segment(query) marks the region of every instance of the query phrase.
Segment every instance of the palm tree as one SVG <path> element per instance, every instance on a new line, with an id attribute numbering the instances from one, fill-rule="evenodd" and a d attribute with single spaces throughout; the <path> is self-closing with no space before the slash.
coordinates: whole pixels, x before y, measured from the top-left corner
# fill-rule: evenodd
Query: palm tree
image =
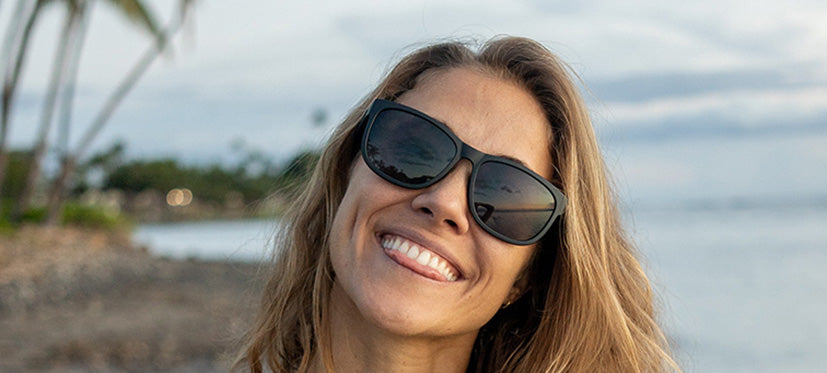
<path id="1" fill-rule="evenodd" d="M 21 72 L 27 56 L 29 40 L 40 11 L 46 0 L 38 0 L 34 2 L 22 0 L 17 5 L 14 14 L 11 18 L 11 22 L 7 31 L 2 53 L 3 73 L 3 80 L 2 95 L 0 99 L 0 196 L 2 196 L 2 187 L 4 183 L 8 158 L 7 143 L 10 124 L 10 114 Z"/>
<path id="2" fill-rule="evenodd" d="M 32 194 L 39 175 L 41 162 L 47 147 L 47 138 L 50 130 L 59 92 L 71 60 L 76 60 L 78 53 L 71 55 L 67 52 L 80 50 L 71 46 L 83 40 L 83 32 L 77 29 L 84 29 L 85 19 L 88 13 L 87 2 L 65 1 L 67 12 L 61 32 L 55 57 L 53 63 L 51 75 L 41 115 L 41 119 L 35 145 L 33 149 L 25 184 L 11 214 L 11 220 L 15 221 L 19 220 L 23 212 L 28 209 Z"/>
<path id="3" fill-rule="evenodd" d="M 37 137 L 24 187 L 12 211 L 12 219 L 17 221 L 29 206 L 40 172 L 40 167 L 47 148 L 47 138 L 52 125 L 59 98 L 61 143 L 68 142 L 68 129 L 71 122 L 71 110 L 73 102 L 75 81 L 87 25 L 90 3 L 86 0 L 53 1 L 66 6 L 66 17 L 60 37 L 43 108 Z M 154 18 L 141 1 L 120 1 L 108 0 L 108 4 L 113 6 L 120 14 L 157 39 L 161 39 L 161 33 Z M 62 153 L 64 157 L 68 150 L 64 144 Z"/>
<path id="4" fill-rule="evenodd" d="M 173 18 L 167 28 L 159 32 L 157 42 L 152 45 L 136 63 L 107 99 L 88 129 L 83 135 L 79 144 L 73 151 L 67 151 L 61 158 L 61 170 L 50 190 L 45 224 L 50 225 L 56 224 L 62 211 L 67 181 L 74 171 L 79 160 L 88 149 L 94 139 L 107 122 L 117 107 L 155 60 L 166 48 L 169 42 L 182 26 L 195 0 L 179 0 L 177 13 Z M 113 2 L 138 15 L 147 15 L 146 9 L 140 1 L 135 0 L 129 1 L 123 0 Z"/>

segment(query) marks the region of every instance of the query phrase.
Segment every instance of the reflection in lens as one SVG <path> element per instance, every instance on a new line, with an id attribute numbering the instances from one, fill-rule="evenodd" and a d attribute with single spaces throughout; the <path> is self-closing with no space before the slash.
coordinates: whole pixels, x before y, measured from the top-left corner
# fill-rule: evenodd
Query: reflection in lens
<path id="1" fill-rule="evenodd" d="M 538 234 L 542 230 L 554 211 L 555 201 L 550 191 L 541 183 L 529 174 L 513 166 L 503 163 L 490 161 L 482 164 L 477 172 L 473 190 L 473 202 L 478 216 L 482 222 L 493 230 L 513 239 L 522 241 L 530 239 Z M 486 214 L 479 214 L 482 210 Z"/>
<path id="2" fill-rule="evenodd" d="M 450 138 L 436 126 L 415 115 L 397 110 L 385 110 L 377 115 L 369 133 L 366 150 L 367 156 L 366 162 L 373 164 L 389 177 L 401 182 L 409 184 L 425 184 L 440 173 L 453 159 L 456 154 L 456 148 Z"/>

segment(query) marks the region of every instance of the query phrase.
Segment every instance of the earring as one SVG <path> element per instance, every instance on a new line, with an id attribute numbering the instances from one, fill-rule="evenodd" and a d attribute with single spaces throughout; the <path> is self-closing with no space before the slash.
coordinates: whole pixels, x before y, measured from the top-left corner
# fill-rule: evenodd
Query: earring
<path id="1" fill-rule="evenodd" d="M 512 304 L 512 300 L 510 299 L 508 299 L 501 307 L 501 309 L 504 309 L 508 307 Z"/>

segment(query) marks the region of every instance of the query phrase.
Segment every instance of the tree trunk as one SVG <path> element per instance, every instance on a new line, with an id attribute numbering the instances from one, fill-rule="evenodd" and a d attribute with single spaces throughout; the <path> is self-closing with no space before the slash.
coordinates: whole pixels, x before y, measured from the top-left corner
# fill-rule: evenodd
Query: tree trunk
<path id="1" fill-rule="evenodd" d="M 60 173 L 56 179 L 49 194 L 48 209 L 46 219 L 43 224 L 47 226 L 56 226 L 59 222 L 60 218 L 63 214 L 65 194 L 65 187 L 71 174 L 75 171 L 76 164 L 73 158 L 67 158 L 62 159 Z"/>
<path id="2" fill-rule="evenodd" d="M 64 90 L 61 96 L 60 109 L 60 130 L 61 134 L 58 141 L 61 145 L 61 170 L 52 187 L 47 204 L 47 217 L 43 225 L 55 225 L 62 214 L 67 182 L 77 165 L 77 157 L 71 156 L 69 148 L 69 136 L 68 131 L 71 124 L 71 108 L 73 104 L 74 88 L 81 53 L 89 19 L 89 10 L 87 1 L 79 1 L 74 6 L 70 6 L 69 11 L 72 25 L 69 29 L 70 33 L 66 39 L 68 52 L 63 63 L 64 70 L 62 76 L 61 85 Z"/>
<path id="3" fill-rule="evenodd" d="M 58 119 L 59 120 L 58 147 L 61 153 L 61 157 L 68 155 L 70 151 L 70 140 L 69 131 L 71 127 L 71 123 L 72 109 L 74 105 L 74 98 L 75 86 L 81 53 L 84 45 L 90 14 L 87 0 L 77 1 L 76 6 L 72 8 L 77 18 L 77 27 L 72 30 L 73 34 L 70 40 L 70 53 L 68 56 L 66 65 L 67 69 L 63 76 L 61 98 Z"/>
<path id="4" fill-rule="evenodd" d="M 71 8 L 67 13 L 52 68 L 51 77 L 44 104 L 37 139 L 33 151 L 25 184 L 17 201 L 12 211 L 11 221 L 19 221 L 25 211 L 29 208 L 32 196 L 40 174 L 40 167 L 47 148 L 47 139 L 50 131 L 57 102 L 58 93 L 69 63 L 67 52 L 71 41 L 70 37 L 75 34 L 75 30 L 79 25 L 78 13 Z"/>
<path id="5" fill-rule="evenodd" d="M 0 71 L 2 71 L 5 77 L 6 67 L 11 63 L 11 57 L 13 50 L 17 45 L 21 30 L 21 21 L 25 18 L 28 13 L 30 3 L 25 1 L 18 1 L 15 8 L 14 13 L 10 18 L 10 23 L 7 27 L 3 42 L 2 49 L 0 53 Z"/>
<path id="6" fill-rule="evenodd" d="M 2 196 L 2 189 L 5 179 L 6 171 L 8 160 L 7 147 L 10 115 L 15 93 L 21 70 L 27 54 L 28 48 L 27 48 L 34 25 L 44 0 L 38 0 L 29 14 L 20 35 L 19 42 L 15 43 L 10 49 L 10 59 L 13 55 L 14 61 L 9 66 L 5 66 L 4 77 L 0 110 L 0 196 Z"/>

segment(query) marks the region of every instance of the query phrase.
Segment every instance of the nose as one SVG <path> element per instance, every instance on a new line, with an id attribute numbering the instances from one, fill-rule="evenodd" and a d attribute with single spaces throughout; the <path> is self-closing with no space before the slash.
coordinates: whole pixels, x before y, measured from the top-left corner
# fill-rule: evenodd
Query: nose
<path id="1" fill-rule="evenodd" d="M 446 228 L 457 234 L 462 234 L 468 231 L 470 213 L 467 209 L 467 184 L 472 167 L 469 161 L 465 160 L 458 163 L 443 179 L 423 190 L 412 200 L 412 208 L 430 217 L 437 228 Z"/>

